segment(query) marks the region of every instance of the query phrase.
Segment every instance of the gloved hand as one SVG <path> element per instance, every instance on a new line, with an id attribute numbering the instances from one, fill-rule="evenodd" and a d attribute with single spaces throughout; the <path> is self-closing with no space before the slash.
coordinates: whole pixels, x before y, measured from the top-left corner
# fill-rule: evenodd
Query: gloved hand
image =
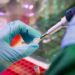
<path id="1" fill-rule="evenodd" d="M 70 21 L 75 14 L 75 7 L 74 7 L 70 8 L 70 9 L 66 11 L 65 15 L 68 22 Z"/>
<path id="2" fill-rule="evenodd" d="M 0 31 L 0 36 L 1 34 L 0 38 L 4 40 L 10 44 L 11 40 L 13 39 L 16 34 L 20 34 L 26 43 L 28 43 L 32 42 L 34 38 L 39 38 L 41 36 L 40 32 L 29 26 L 18 20 L 11 22 L 7 24 L 5 28 L 4 27 L 3 31 Z"/>
<path id="3" fill-rule="evenodd" d="M 19 60 L 25 57 L 30 55 L 34 52 L 39 48 L 39 45 L 37 41 L 36 42 L 34 41 L 36 38 L 40 38 L 41 35 L 40 32 L 39 32 L 31 27 L 18 20 L 17 21 L 13 21 L 13 22 L 7 24 L 7 25 L 2 32 L 1 30 L 0 33 L 0 72 L 4 71 L 8 66 L 14 62 Z M 24 45 L 20 47 L 17 47 L 13 48 L 9 45 L 12 39 L 16 34 L 20 34 L 26 43 L 29 43 L 26 45 Z"/>
<path id="4" fill-rule="evenodd" d="M 72 8 L 66 11 L 65 15 L 68 22 L 67 29 L 66 27 L 66 32 L 62 41 L 61 47 L 63 48 L 72 44 L 75 44 L 75 7 Z"/>

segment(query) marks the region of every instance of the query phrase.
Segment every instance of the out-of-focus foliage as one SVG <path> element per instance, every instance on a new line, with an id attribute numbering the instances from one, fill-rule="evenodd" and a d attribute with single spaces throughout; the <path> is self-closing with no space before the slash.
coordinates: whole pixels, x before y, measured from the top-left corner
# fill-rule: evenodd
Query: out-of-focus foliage
<path id="1" fill-rule="evenodd" d="M 43 44 L 41 41 L 40 46 L 40 47 L 37 53 L 36 51 L 34 55 L 36 54 L 36 55 L 35 57 L 38 59 L 41 58 L 41 60 L 45 60 L 43 61 L 50 62 L 52 60 L 52 56 L 53 57 L 57 54 L 55 53 L 59 53 L 57 52 L 61 49 L 60 48 L 62 37 L 64 35 L 65 29 L 63 29 L 54 34 L 50 36 L 51 41 L 49 43 Z M 37 56 L 38 56 L 40 57 L 36 57 Z M 43 58 L 44 59 L 42 59 L 42 58 Z"/>
<path id="2" fill-rule="evenodd" d="M 57 6 L 55 7 L 57 7 L 54 13 L 50 13 L 46 16 L 48 16 L 48 18 L 43 17 L 45 16 L 40 16 L 37 21 L 36 24 L 39 28 L 41 32 L 42 30 L 43 34 L 45 32 L 52 26 L 58 22 L 61 18 L 62 17 L 65 15 L 65 10 L 69 9 L 69 8 L 74 6 L 75 4 L 75 0 L 66 0 L 68 1 L 64 0 L 56 0 L 57 2 L 55 3 L 58 3 L 54 6 L 50 6 L 53 7 Z M 61 43 L 61 41 L 65 31 L 65 29 L 61 29 L 61 30 L 54 34 L 55 35 L 50 36 L 50 38 L 55 38 L 48 43 L 46 44 L 41 43 L 40 46 L 40 47 L 39 51 L 34 54 L 41 56 L 40 57 L 46 58 L 44 59 L 50 61 L 52 56 L 55 56 L 55 53 L 59 51 Z M 49 0 L 49 2 L 56 1 L 54 0 Z M 65 6 L 63 6 L 64 3 Z M 60 2 L 61 1 L 63 2 Z"/>

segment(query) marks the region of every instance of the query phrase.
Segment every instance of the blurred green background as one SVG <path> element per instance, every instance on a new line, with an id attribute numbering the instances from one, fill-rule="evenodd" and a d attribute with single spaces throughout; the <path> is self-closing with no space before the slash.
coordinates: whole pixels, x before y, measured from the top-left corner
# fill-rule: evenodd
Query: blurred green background
<path id="1" fill-rule="evenodd" d="M 44 2 L 43 8 L 45 5 L 45 9 L 44 7 L 43 11 L 39 12 L 41 13 L 38 18 L 36 22 L 36 24 L 39 28 L 40 31 L 42 31 L 42 33 L 46 32 L 47 30 L 55 24 L 64 16 L 65 16 L 65 11 L 70 8 L 74 6 L 75 6 L 75 0 L 43 0 Z M 49 42 L 45 44 L 41 42 L 40 45 L 40 47 L 37 53 L 36 51 L 33 56 L 37 58 L 38 59 L 48 62 L 48 63 L 52 61 L 53 60 L 52 57 L 55 57 L 57 52 L 59 52 L 61 44 L 61 41 L 64 35 L 66 28 L 64 28 L 60 30 L 54 34 L 48 37 L 49 40 L 50 38 L 50 42 Z"/>

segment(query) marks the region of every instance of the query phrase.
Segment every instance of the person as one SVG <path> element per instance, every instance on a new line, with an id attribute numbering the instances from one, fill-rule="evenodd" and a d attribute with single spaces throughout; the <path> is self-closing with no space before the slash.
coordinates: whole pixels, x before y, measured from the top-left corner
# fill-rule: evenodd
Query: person
<path id="1" fill-rule="evenodd" d="M 66 24 L 68 24 L 67 29 L 61 44 L 61 49 L 51 64 L 51 65 L 47 71 L 46 71 L 45 75 L 75 75 L 75 7 L 72 8 L 66 11 L 65 15 L 68 23 Z"/>
<path id="2" fill-rule="evenodd" d="M 30 55 L 34 52 L 39 48 L 39 46 L 38 42 L 41 35 L 40 32 L 29 26 L 19 20 L 18 20 L 11 22 L 6 25 L 3 29 L 0 29 L 0 73 L 1 73 L 13 63 L 25 57 Z M 20 34 L 25 42 L 28 44 L 26 45 L 24 45 L 20 47 L 11 47 L 10 45 L 11 41 L 14 37 L 16 34 Z"/>

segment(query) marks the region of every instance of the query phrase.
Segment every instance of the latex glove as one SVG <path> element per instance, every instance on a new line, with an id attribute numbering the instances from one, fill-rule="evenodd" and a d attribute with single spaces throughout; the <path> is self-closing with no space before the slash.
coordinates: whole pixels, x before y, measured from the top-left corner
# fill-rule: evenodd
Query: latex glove
<path id="1" fill-rule="evenodd" d="M 0 34 L 1 35 L 0 38 L 2 39 L 9 43 L 10 43 L 12 39 L 16 34 L 20 34 L 26 43 L 28 43 L 32 42 L 34 38 L 39 38 L 41 36 L 40 32 L 29 26 L 18 20 L 11 22 L 7 24 L 5 28 L 4 27 L 3 32 L 1 29 Z"/>
<path id="2" fill-rule="evenodd" d="M 0 31 L 0 72 L 4 71 L 6 68 L 14 62 L 18 61 L 18 60 L 22 59 L 22 58 L 30 55 L 34 52 L 39 48 L 39 44 L 32 41 L 36 38 L 39 38 L 41 35 L 38 31 L 29 26 L 28 26 L 20 21 L 18 20 L 13 22 L 12 22 L 7 25 L 4 29 L 4 31 Z M 21 35 L 25 42 L 30 43 L 30 44 L 22 46 L 23 47 L 19 47 L 13 48 L 9 46 L 11 45 L 9 45 L 12 39 L 16 34 L 20 34 Z"/>
<path id="3" fill-rule="evenodd" d="M 61 47 L 63 48 L 72 44 L 75 44 L 75 7 L 72 8 L 68 10 L 67 9 L 66 15 L 65 13 L 68 23 L 66 32 L 62 41 Z"/>

